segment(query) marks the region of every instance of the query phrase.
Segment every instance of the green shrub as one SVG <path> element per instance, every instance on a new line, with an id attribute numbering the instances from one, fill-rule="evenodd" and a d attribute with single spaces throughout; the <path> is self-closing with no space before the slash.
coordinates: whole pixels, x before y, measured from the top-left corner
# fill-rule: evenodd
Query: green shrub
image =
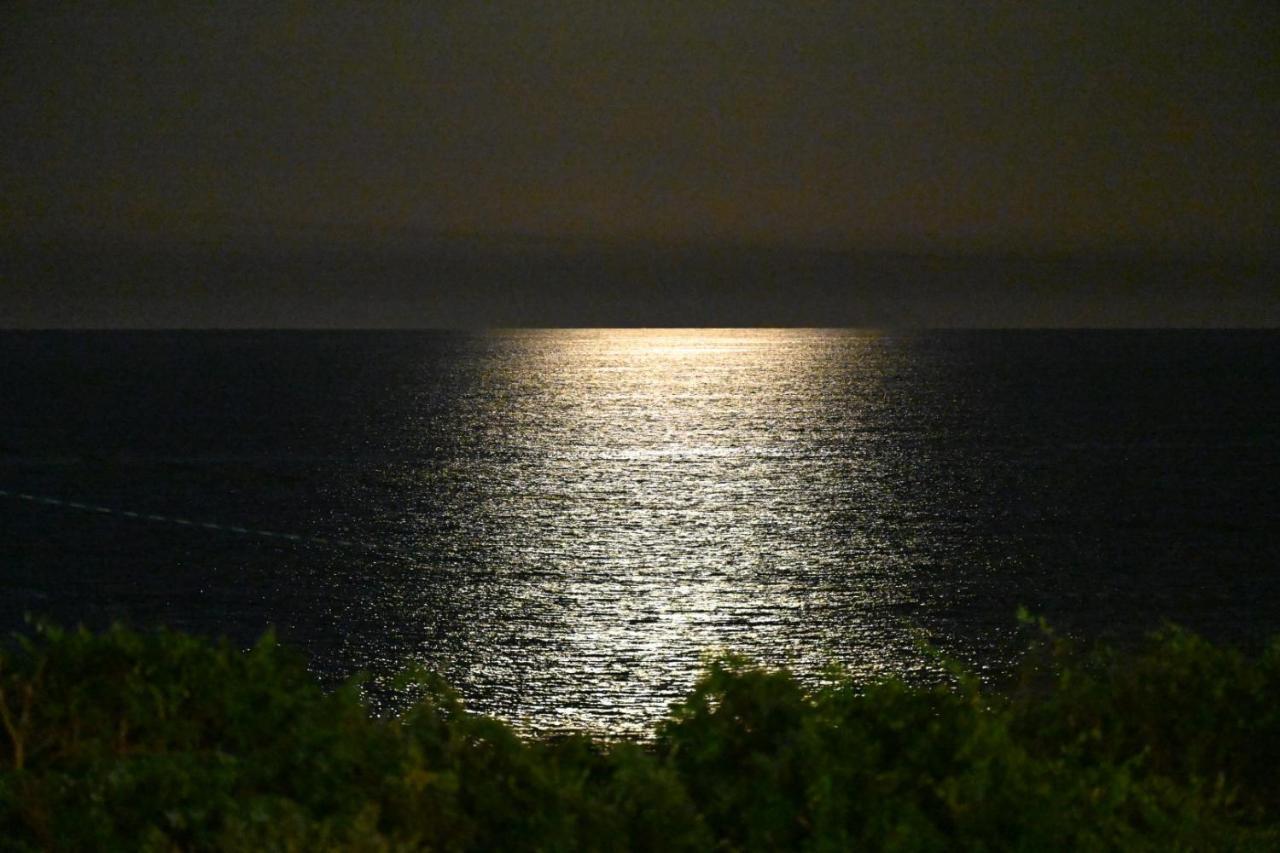
<path id="1" fill-rule="evenodd" d="M 451 688 L 426 674 L 412 675 L 421 699 L 398 719 L 377 719 L 363 706 L 357 681 L 326 693 L 309 675 L 302 659 L 267 636 L 248 653 L 171 632 L 138 633 L 117 627 L 101 634 L 42 627 L 0 654 L 0 846 L 16 849 L 434 850 L 1123 849 L 1276 848 L 1280 838 L 1280 641 L 1252 658 L 1171 627 L 1137 651 L 1076 651 L 1051 636 L 1029 654 L 1021 681 L 997 692 L 958 670 L 954 684 L 920 688 L 892 680 L 866 685 L 834 670 L 819 689 L 731 655 L 711 661 L 692 691 L 657 728 L 653 741 L 604 743 L 579 734 L 552 740 L 522 739 L 499 721 L 467 713 Z"/>

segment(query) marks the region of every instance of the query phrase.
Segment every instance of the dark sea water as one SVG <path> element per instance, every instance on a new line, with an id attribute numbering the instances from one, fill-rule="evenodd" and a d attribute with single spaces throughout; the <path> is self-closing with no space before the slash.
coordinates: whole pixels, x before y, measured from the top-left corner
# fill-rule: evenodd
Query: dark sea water
<path id="1" fill-rule="evenodd" d="M 705 651 L 729 648 L 812 675 L 830 659 L 864 675 L 892 672 L 927 678 L 937 665 L 916 644 L 921 635 L 986 672 L 1002 673 L 1022 642 L 1013 613 L 1023 604 L 1074 634 L 1132 637 L 1168 618 L 1221 639 L 1248 644 L 1280 631 L 1280 333 L 1240 331 L 882 333 L 814 330 L 586 331 L 471 333 L 0 333 L 0 629 L 21 629 L 25 612 L 98 626 L 117 619 L 232 637 L 245 645 L 272 624 L 328 678 L 363 669 L 384 677 L 412 660 L 446 674 L 473 706 L 533 729 L 643 730 L 689 686 Z"/>

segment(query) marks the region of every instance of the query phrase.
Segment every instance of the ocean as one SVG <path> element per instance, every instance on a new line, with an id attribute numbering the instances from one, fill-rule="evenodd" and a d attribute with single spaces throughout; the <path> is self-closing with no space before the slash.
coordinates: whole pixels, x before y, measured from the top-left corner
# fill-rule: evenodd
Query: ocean
<path id="1" fill-rule="evenodd" d="M 1046 331 L 662 330 L 449 332 L 0 332 L 0 630 L 22 630 L 28 613 L 67 624 L 169 626 L 249 644 L 269 627 L 303 652 L 326 682 L 366 670 L 372 700 L 393 711 L 397 696 L 383 683 L 410 662 L 438 671 L 460 688 L 469 705 L 531 731 L 643 732 L 689 687 L 705 654 L 730 649 L 815 679 L 829 662 L 865 676 L 937 677 L 939 663 L 925 642 L 994 679 L 1008 672 L 1027 638 L 1014 613 L 1022 605 L 1072 635 L 1130 640 L 1169 619 L 1226 642 L 1254 644 L 1280 631 L 1280 339 L 1276 331 Z"/>

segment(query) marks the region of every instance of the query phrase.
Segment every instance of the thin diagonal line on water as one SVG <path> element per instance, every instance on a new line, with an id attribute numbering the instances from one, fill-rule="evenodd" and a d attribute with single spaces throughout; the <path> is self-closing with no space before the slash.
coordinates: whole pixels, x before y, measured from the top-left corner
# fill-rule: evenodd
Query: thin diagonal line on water
<path id="1" fill-rule="evenodd" d="M 279 540 L 325 547 L 342 547 L 371 551 L 398 552 L 402 549 L 343 539 L 313 536 L 295 533 L 261 529 L 239 524 L 226 524 L 210 521 L 202 521 L 167 515 L 115 508 L 106 506 L 4 489 L 0 489 L 0 498 L 6 497 L 41 506 L 55 507 L 109 515 L 136 521 L 145 521 L 189 528 L 200 528 L 242 536 Z"/>

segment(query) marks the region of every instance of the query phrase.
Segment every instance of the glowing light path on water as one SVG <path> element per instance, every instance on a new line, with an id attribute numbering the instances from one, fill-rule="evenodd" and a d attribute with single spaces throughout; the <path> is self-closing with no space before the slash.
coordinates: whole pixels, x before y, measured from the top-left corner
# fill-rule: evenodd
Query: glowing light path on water
<path id="1" fill-rule="evenodd" d="M 0 425 L 0 609 L 15 627 L 27 611 L 97 625 L 117 618 L 250 639 L 273 625 L 328 679 L 363 671 L 381 679 L 414 664 L 442 674 L 473 708 L 527 729 L 646 733 L 690 687 L 705 653 L 728 649 L 817 681 L 834 661 L 857 677 L 939 678 L 941 664 L 917 645 L 920 635 L 990 678 L 1007 674 L 1026 644 L 1013 614 L 1022 604 L 1075 632 L 1139 631 L 1166 618 L 1231 641 L 1251 641 L 1276 623 L 1276 505 L 1276 339 L 1235 333 L 910 333 L 807 329 L 567 329 L 405 334 L 40 336 L 7 339 L 11 370 Z M 378 692 L 380 713 L 400 700 Z"/>
<path id="2" fill-rule="evenodd" d="M 434 618 L 441 583 L 453 583 L 447 602 L 469 615 L 451 623 L 445 648 L 432 633 L 411 654 L 470 689 L 480 704 L 516 722 L 542 726 L 642 728 L 686 689 L 706 651 L 731 649 L 814 673 L 827 658 L 839 658 L 868 675 L 923 666 L 904 621 L 912 593 L 899 579 L 910 569 L 882 525 L 861 524 L 861 513 L 891 511 L 901 502 L 890 463 L 901 453 L 861 439 L 883 405 L 884 352 L 875 333 L 774 330 L 644 330 L 499 331 L 470 381 L 476 391 L 451 412 L 451 435 L 466 443 L 465 511 L 453 515 L 440 501 L 442 468 L 436 459 L 387 471 L 399 494 L 418 497 L 417 510 L 399 523 L 400 545 L 424 555 L 422 580 L 415 585 L 411 571 L 380 603 L 390 627 Z M 483 553 L 483 567 L 450 561 L 450 554 Z"/>

